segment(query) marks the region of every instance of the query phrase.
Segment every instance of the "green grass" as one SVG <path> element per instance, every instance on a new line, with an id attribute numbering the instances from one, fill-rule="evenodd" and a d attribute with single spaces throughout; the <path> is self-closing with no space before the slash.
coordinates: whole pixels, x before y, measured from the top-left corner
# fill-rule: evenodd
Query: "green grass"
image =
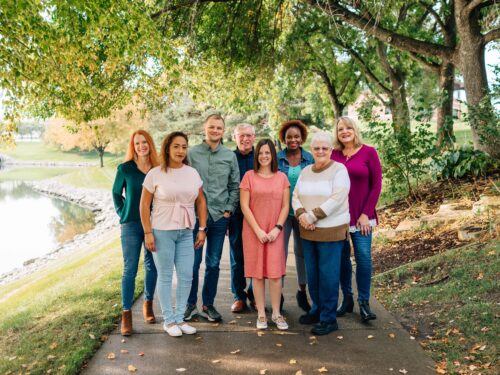
<path id="1" fill-rule="evenodd" d="M 122 262 L 119 240 L 116 238 L 98 246 L 92 251 L 80 251 L 78 255 L 72 254 L 64 261 L 58 261 L 46 271 L 37 273 L 0 288 L 0 296 L 5 296 L 0 306 L 0 374 L 18 373 L 44 374 L 49 372 L 67 374 L 79 373 L 82 366 L 101 345 L 100 339 L 115 327 L 121 313 L 120 300 L 120 286 Z M 141 293 L 142 277 L 138 275 L 136 296 Z"/>
<path id="2" fill-rule="evenodd" d="M 70 168 L 50 168 L 36 167 L 38 168 L 30 167 L 21 167 L 23 168 L 18 168 L 6 170 L 0 172 L 0 181 L 6 181 L 19 180 L 28 181 L 45 179 L 70 173 L 74 170 Z"/>
<path id="3" fill-rule="evenodd" d="M 98 163 L 99 159 L 98 154 L 94 151 L 80 151 L 76 150 L 68 151 L 62 151 L 47 145 L 43 142 L 40 141 L 36 142 L 18 142 L 14 148 L 10 149 L 0 149 L 0 153 L 7 155 L 17 160 L 24 161 L 50 161 L 73 162 L 87 162 Z M 116 156 L 105 152 L 104 159 L 104 163 L 111 159 L 115 158 Z"/>
<path id="4" fill-rule="evenodd" d="M 82 188 L 98 188 L 107 190 L 111 190 L 112 185 L 116 174 L 116 166 L 111 163 L 103 168 L 97 167 L 92 167 L 80 168 L 75 171 L 74 172 L 57 177 L 57 181 L 64 184 Z"/>
<path id="5" fill-rule="evenodd" d="M 449 251 L 445 253 L 403 266 L 374 277 L 374 282 L 379 300 L 390 310 L 400 316 L 404 324 L 409 327 L 414 335 L 418 336 L 424 349 L 430 352 L 440 367 L 452 374 L 478 372 L 459 372 L 470 370 L 472 365 L 483 374 L 498 374 L 495 361 L 498 344 L 500 307 L 498 301 L 500 284 L 498 274 L 500 267 L 500 244 L 498 239 L 485 244 L 478 243 Z"/>

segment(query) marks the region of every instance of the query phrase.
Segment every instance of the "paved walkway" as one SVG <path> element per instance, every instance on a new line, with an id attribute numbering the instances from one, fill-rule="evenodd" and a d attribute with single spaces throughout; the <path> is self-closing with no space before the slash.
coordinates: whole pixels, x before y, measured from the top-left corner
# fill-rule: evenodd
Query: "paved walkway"
<path id="1" fill-rule="evenodd" d="M 430 358 L 391 315 L 375 299 L 369 302 L 379 318 L 369 324 L 361 323 L 356 305 L 354 313 L 338 319 L 340 330 L 331 334 L 314 338 L 309 332 L 310 326 L 299 325 L 298 318 L 302 312 L 295 304 L 296 278 L 293 253 L 289 258 L 286 280 L 284 314 L 290 326 L 285 333 L 277 331 L 271 324 L 269 329 L 260 334 L 255 328 L 256 313 L 231 314 L 230 309 L 231 302 L 228 244 L 226 238 L 216 305 L 223 317 L 223 323 L 215 324 L 200 318 L 193 324 L 199 330 L 196 335 L 173 338 L 163 332 L 161 322 L 150 326 L 144 323 L 142 317 L 142 297 L 137 301 L 133 309 L 134 334 L 124 339 L 116 329 L 83 371 L 85 375 L 128 374 L 135 368 L 138 374 L 297 374 L 319 374 L 324 367 L 331 374 L 341 375 L 416 374 L 420 375 L 434 374 L 434 363 Z M 159 301 L 155 300 L 155 312 L 158 318 L 160 314 Z M 108 359 L 108 353 L 114 353 L 115 359 Z"/>

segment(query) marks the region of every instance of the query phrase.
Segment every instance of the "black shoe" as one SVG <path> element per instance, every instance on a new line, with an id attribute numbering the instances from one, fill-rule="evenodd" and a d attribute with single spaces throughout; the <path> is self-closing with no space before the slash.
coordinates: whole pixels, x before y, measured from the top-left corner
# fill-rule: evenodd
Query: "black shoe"
<path id="1" fill-rule="evenodd" d="M 337 318 L 343 316 L 347 313 L 352 313 L 353 311 L 354 303 L 353 296 L 351 295 L 345 295 L 342 302 L 341 306 L 337 309 L 336 314 Z"/>
<path id="2" fill-rule="evenodd" d="M 194 317 L 198 315 L 198 311 L 196 305 L 188 304 L 187 303 L 184 315 L 184 321 L 189 321 Z"/>
<path id="3" fill-rule="evenodd" d="M 307 313 L 299 317 L 299 323 L 301 324 L 308 325 L 312 324 L 319 323 L 320 320 L 318 315 L 315 315 Z"/>
<path id="4" fill-rule="evenodd" d="M 213 305 L 208 305 L 210 306 L 203 306 L 202 310 L 203 311 L 199 314 L 212 322 L 218 322 L 222 320 L 222 317 L 218 312 Z"/>
<path id="5" fill-rule="evenodd" d="M 311 329 L 311 333 L 317 335 L 326 335 L 334 331 L 338 331 L 338 325 L 336 320 L 330 323 L 325 322 L 321 322 L 317 324 Z"/>
<path id="6" fill-rule="evenodd" d="M 296 294 L 296 298 L 298 306 L 303 310 L 306 312 L 309 312 L 311 308 L 307 298 L 307 294 L 306 291 L 298 290 Z"/>
<path id="7" fill-rule="evenodd" d="M 371 311 L 368 301 L 359 301 L 359 305 L 361 318 L 363 322 L 366 322 L 370 320 L 374 320 L 377 318 L 375 314 Z"/>

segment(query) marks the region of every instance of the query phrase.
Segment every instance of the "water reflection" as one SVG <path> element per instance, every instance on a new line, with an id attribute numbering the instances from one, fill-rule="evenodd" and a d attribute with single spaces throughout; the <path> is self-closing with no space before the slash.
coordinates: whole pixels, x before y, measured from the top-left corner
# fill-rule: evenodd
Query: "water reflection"
<path id="1" fill-rule="evenodd" d="M 34 191 L 24 182 L 0 182 L 0 253 L 2 257 L 0 264 L 0 274 L 19 266 L 25 261 L 32 258 L 42 256 L 62 243 L 78 234 L 85 233 L 93 227 L 95 222 L 95 215 L 91 211 L 61 200 L 44 196 Z"/>

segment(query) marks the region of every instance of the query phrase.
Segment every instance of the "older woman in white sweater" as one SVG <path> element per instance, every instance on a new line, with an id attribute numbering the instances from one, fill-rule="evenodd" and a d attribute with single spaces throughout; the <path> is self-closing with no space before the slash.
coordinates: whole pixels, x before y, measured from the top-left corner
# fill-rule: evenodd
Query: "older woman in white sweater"
<path id="1" fill-rule="evenodd" d="M 348 202 L 348 195 L 350 187 L 350 181 L 345 165 L 329 160 L 332 149 L 332 138 L 328 133 L 318 132 L 313 137 L 311 144 L 311 150 L 315 163 L 305 168 L 301 173 L 293 194 L 292 205 L 300 224 L 300 234 L 303 246 L 309 290 L 313 304 L 311 310 L 299 319 L 300 324 L 315 324 L 311 330 L 314 335 L 325 335 L 338 329 L 336 318 L 336 311 L 338 299 L 341 253 L 348 234 L 350 218 Z"/>

